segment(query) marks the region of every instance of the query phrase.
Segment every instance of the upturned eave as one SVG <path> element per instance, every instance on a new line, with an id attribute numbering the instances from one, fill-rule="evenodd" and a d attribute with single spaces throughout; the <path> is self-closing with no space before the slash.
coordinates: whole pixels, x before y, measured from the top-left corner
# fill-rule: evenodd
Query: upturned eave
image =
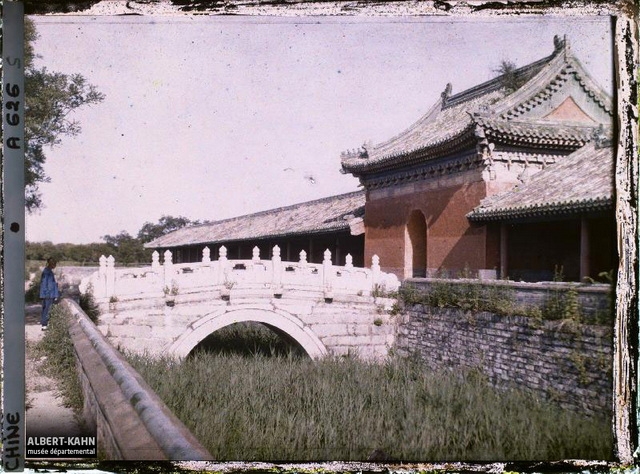
<path id="1" fill-rule="evenodd" d="M 519 207 L 493 209 L 485 211 L 477 209 L 466 215 L 470 222 L 480 223 L 507 221 L 514 221 L 537 218 L 573 218 L 586 215 L 597 214 L 613 210 L 613 200 L 608 197 L 603 197 L 580 201 L 556 202 Z"/>

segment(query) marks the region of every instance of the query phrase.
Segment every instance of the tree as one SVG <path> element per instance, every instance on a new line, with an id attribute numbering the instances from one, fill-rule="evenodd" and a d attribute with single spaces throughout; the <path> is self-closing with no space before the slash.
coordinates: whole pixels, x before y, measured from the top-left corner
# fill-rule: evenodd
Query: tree
<path id="1" fill-rule="evenodd" d="M 506 94 L 511 94 L 521 87 L 526 82 L 525 78 L 517 74 L 517 66 L 511 60 L 502 60 L 498 68 L 494 69 L 493 72 L 499 74 L 501 77 L 501 81 L 506 90 Z"/>
<path id="2" fill-rule="evenodd" d="M 27 211 L 32 212 L 42 206 L 42 199 L 39 190 L 39 183 L 50 181 L 44 170 L 46 159 L 45 149 L 59 145 L 63 137 L 72 137 L 78 135 L 81 130 L 79 123 L 71 117 L 71 113 L 82 106 L 96 104 L 104 100 L 104 96 L 80 74 L 70 75 L 50 72 L 45 67 L 37 68 L 34 64 L 33 42 L 38 38 L 35 26 L 30 19 L 25 18 L 25 139 L 26 143 L 25 158 L 25 198 Z"/>
<path id="3" fill-rule="evenodd" d="M 48 1 L 44 0 L 24 0 L 24 4 L 25 14 L 33 15 L 34 14 L 61 13 L 69 13 L 81 11 L 88 9 L 95 4 L 99 3 L 100 0 L 52 0 Z"/>
<path id="4" fill-rule="evenodd" d="M 188 218 L 179 216 L 180 217 L 165 216 L 163 215 L 159 220 L 157 224 L 146 222 L 139 231 L 137 237 L 144 243 L 149 242 L 157 238 L 179 229 L 187 226 L 200 224 L 200 221 L 192 221 Z"/>
<path id="5" fill-rule="evenodd" d="M 114 236 L 108 235 L 103 236 L 102 238 L 111 249 L 116 262 L 123 264 L 150 262 L 151 251 L 144 249 L 142 241 L 132 236 L 126 231 L 121 231 L 120 233 Z"/>

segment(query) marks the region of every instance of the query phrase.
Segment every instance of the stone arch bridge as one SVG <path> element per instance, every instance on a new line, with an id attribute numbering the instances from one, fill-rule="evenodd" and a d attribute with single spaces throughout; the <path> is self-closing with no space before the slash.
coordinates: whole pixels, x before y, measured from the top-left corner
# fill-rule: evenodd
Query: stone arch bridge
<path id="1" fill-rule="evenodd" d="M 381 272 L 378 257 L 373 256 L 371 268 L 355 268 L 347 255 L 346 266 L 333 266 L 328 249 L 321 264 L 307 263 L 304 250 L 297 262 L 285 262 L 280 259 L 280 249 L 276 246 L 270 259 L 261 259 L 257 247 L 251 260 L 227 260 L 225 247 L 220 248 L 218 259 L 213 262 L 206 247 L 201 263 L 172 264 L 172 252 L 166 251 L 161 265 L 159 253 L 155 252 L 150 266 L 138 268 L 116 268 L 113 257 L 101 257 L 99 270 L 82 281 L 80 288 L 83 292 L 91 290 L 101 310 L 99 329 L 118 349 L 185 357 L 207 336 L 228 325 L 241 322 L 258 322 L 295 341 L 314 359 L 328 354 L 339 355 L 355 353 L 366 359 L 384 358 L 394 343 L 396 323 L 388 313 L 394 300 L 386 296 L 400 287 L 396 276 Z"/>

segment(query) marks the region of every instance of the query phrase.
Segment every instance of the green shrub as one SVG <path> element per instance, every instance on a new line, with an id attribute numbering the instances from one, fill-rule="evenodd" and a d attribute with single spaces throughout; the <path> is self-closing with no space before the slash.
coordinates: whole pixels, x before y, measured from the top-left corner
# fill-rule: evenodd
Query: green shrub
<path id="1" fill-rule="evenodd" d="M 418 304 L 423 304 L 439 308 L 457 308 L 466 311 L 486 311 L 501 315 L 522 314 L 525 310 L 516 306 L 513 292 L 510 288 L 499 285 L 485 285 L 472 282 L 461 282 L 442 280 L 434 280 L 429 286 L 429 290 L 423 291 L 409 285 L 404 285 L 400 288 L 399 297 L 405 305 Z"/>
<path id="2" fill-rule="evenodd" d="M 41 277 L 38 276 L 32 280 L 29 285 L 25 293 L 25 303 L 39 303 L 40 301 L 39 295 L 40 291 L 40 281 Z"/>
<path id="3" fill-rule="evenodd" d="M 572 321 L 578 323 L 582 320 L 577 290 L 575 288 L 563 289 L 551 289 L 547 294 L 545 301 L 541 309 L 544 319 L 551 320 L 563 320 Z"/>
<path id="4" fill-rule="evenodd" d="M 90 286 L 85 293 L 81 293 L 79 297 L 79 304 L 81 308 L 89 318 L 94 324 L 99 324 L 100 309 L 98 305 L 95 301 L 93 293 L 93 288 Z"/>
<path id="5" fill-rule="evenodd" d="M 406 305 L 418 304 L 422 304 L 426 302 L 426 300 L 423 293 L 415 287 L 409 284 L 403 284 L 398 291 L 398 298 Z"/>
<path id="6" fill-rule="evenodd" d="M 42 268 L 46 265 L 46 261 L 25 260 L 25 280 L 29 279 L 31 273 L 38 274 L 42 271 Z"/>

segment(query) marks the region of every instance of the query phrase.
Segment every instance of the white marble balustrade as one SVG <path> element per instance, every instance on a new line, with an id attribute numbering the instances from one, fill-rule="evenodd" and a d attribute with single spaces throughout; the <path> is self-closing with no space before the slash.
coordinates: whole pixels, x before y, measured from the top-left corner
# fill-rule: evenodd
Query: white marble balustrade
<path id="1" fill-rule="evenodd" d="M 373 255 L 371 268 L 353 267 L 352 257 L 347 254 L 345 266 L 332 265 L 330 250 L 325 250 L 323 262 L 319 264 L 309 263 L 305 251 L 300 252 L 299 260 L 295 262 L 282 261 L 279 246 L 274 246 L 270 259 L 261 259 L 258 247 L 254 247 L 252 259 L 245 260 L 227 260 L 227 249 L 221 245 L 217 261 L 211 261 L 209 248 L 204 248 L 201 262 L 174 264 L 170 250 L 164 252 L 162 264 L 158 252 L 153 253 L 151 265 L 139 268 L 116 268 L 113 256 L 101 257 L 99 270 L 81 282 L 81 292 L 93 291 L 94 297 L 99 300 L 159 294 L 172 295 L 215 287 L 225 288 L 258 287 L 271 288 L 274 294 L 281 294 L 286 287 L 306 288 L 323 291 L 327 295 L 341 293 L 367 295 L 379 288 L 388 291 L 394 291 L 400 286 L 396 275 L 381 272 L 378 257 Z"/>

